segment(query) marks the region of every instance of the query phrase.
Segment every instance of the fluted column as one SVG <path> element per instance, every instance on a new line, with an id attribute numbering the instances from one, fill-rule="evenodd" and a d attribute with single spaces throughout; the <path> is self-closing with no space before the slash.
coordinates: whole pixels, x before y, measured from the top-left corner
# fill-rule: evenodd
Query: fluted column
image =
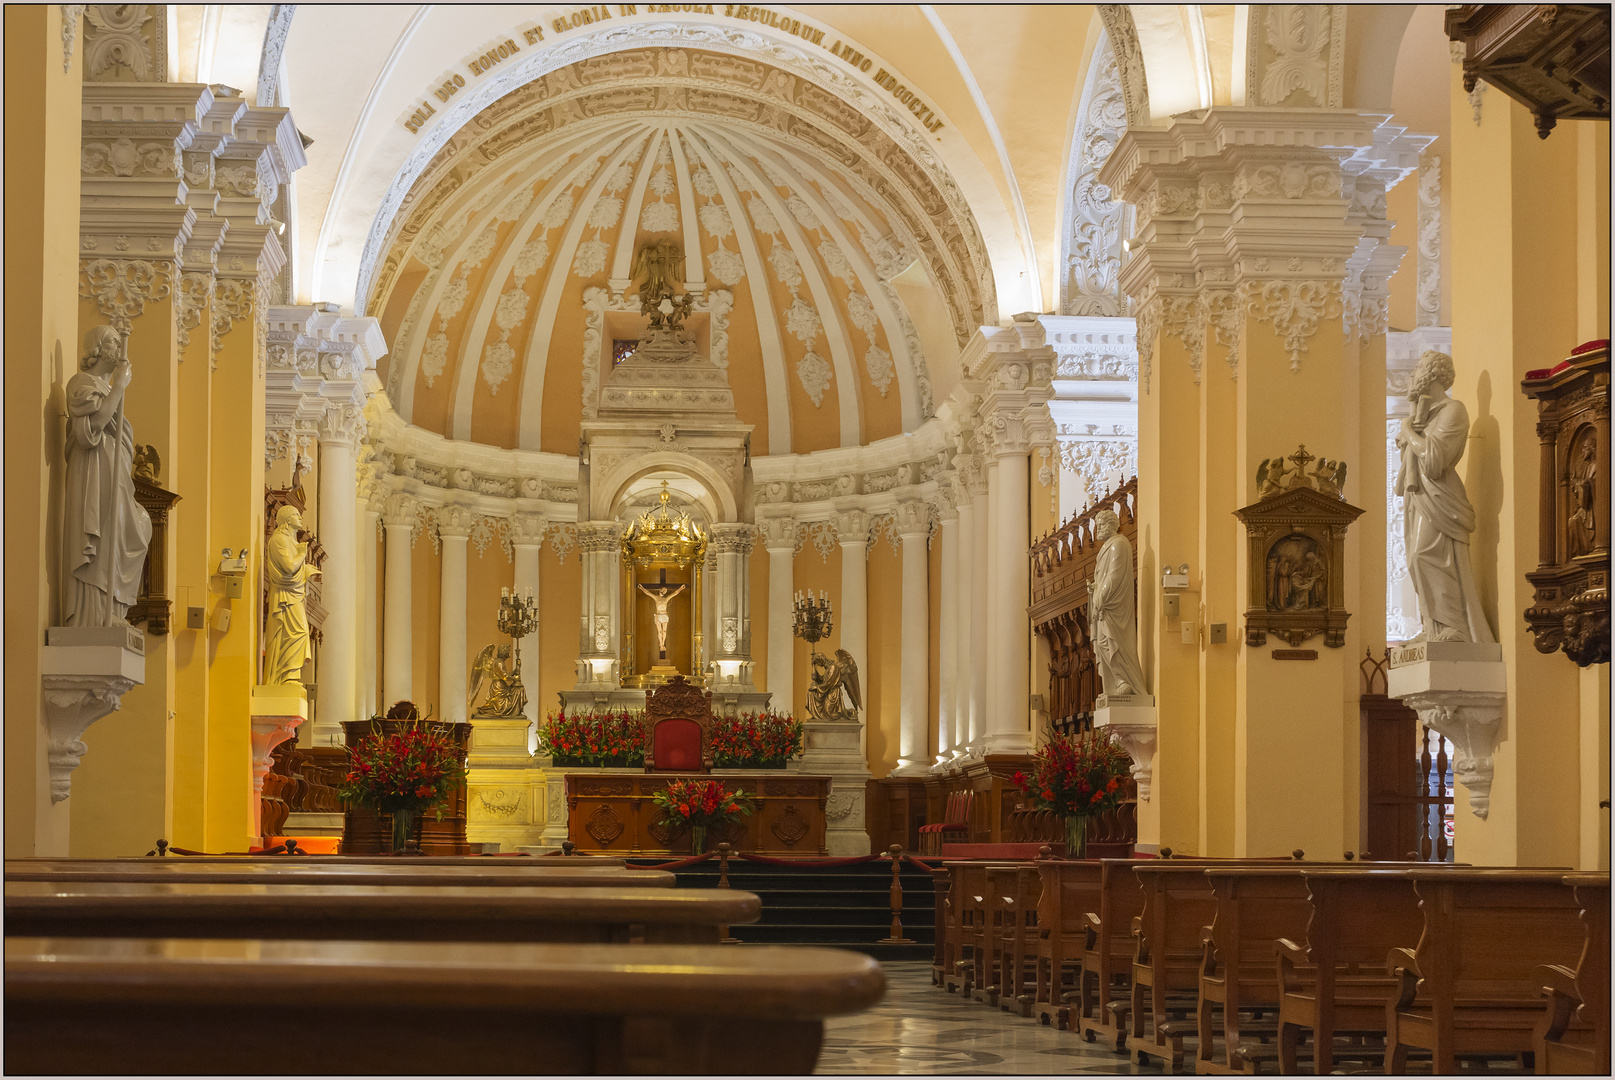
<path id="1" fill-rule="evenodd" d="M 357 484 L 354 452 L 364 419 L 354 405 L 341 405 L 328 410 L 320 422 L 319 534 L 326 552 L 321 581 L 321 601 L 326 611 L 316 690 L 315 724 L 310 745 L 326 745 L 332 735 L 341 736 L 341 722 L 358 718 L 354 715 L 358 666 L 358 603 Z"/>
<path id="2" fill-rule="evenodd" d="M 944 500 L 940 516 L 940 596 L 938 653 L 939 657 L 936 748 L 938 762 L 950 756 L 957 744 L 958 691 L 962 681 L 956 659 L 961 631 L 959 607 L 959 558 L 960 514 L 949 502 Z"/>
<path id="3" fill-rule="evenodd" d="M 410 698 L 412 681 L 412 592 L 411 587 L 412 533 L 416 525 L 417 502 L 407 495 L 395 494 L 388 498 L 382 520 L 386 530 L 386 555 L 384 590 L 384 643 L 382 712 L 395 701 Z"/>
<path id="4" fill-rule="evenodd" d="M 842 556 L 842 571 L 840 609 L 835 616 L 841 647 L 847 650 L 857 664 L 861 693 L 868 687 L 867 608 L 867 580 L 868 514 L 860 510 L 850 510 L 838 514 L 837 527 Z"/>
<path id="5" fill-rule="evenodd" d="M 930 508 L 922 502 L 902 502 L 896 508 L 895 519 L 902 552 L 901 647 L 899 705 L 899 762 L 892 775 L 910 775 L 923 773 L 930 763 L 928 730 L 929 696 L 928 540 L 930 521 Z"/>
<path id="6" fill-rule="evenodd" d="M 439 511 L 438 530 L 442 545 L 440 585 L 439 683 L 440 715 L 447 722 L 464 722 L 467 715 L 467 616 L 466 612 L 467 578 L 467 542 L 474 518 L 470 511 L 462 507 L 448 506 Z"/>
<path id="7" fill-rule="evenodd" d="M 531 595 L 542 614 L 533 632 L 521 639 L 522 661 L 522 683 L 527 696 L 526 716 L 535 724 L 542 712 L 541 687 L 543 604 L 540 587 L 540 556 L 543 539 L 548 527 L 547 519 L 535 514 L 515 514 L 511 521 L 515 592 L 522 596 Z"/>
<path id="8" fill-rule="evenodd" d="M 366 500 L 360 532 L 361 569 L 360 594 L 360 675 L 358 687 L 359 708 L 358 715 L 362 719 L 378 713 L 378 675 L 379 609 L 377 584 L 380 554 L 379 536 L 382 526 L 382 513 L 385 501 L 382 489 L 373 487 Z"/>
<path id="9" fill-rule="evenodd" d="M 793 625 L 794 562 L 796 547 L 796 523 L 788 518 L 774 518 L 760 523 L 764 531 L 765 545 L 769 558 L 768 631 L 765 677 L 773 709 L 782 712 L 794 711 L 794 648 Z"/>

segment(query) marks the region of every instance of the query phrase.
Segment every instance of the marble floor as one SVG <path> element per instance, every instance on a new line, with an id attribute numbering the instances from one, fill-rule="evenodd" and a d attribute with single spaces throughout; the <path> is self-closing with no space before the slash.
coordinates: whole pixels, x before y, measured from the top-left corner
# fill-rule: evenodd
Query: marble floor
<path id="1" fill-rule="evenodd" d="M 1138 1067 L 1128 1057 L 1084 1041 L 1076 1033 L 1054 1029 L 931 985 L 929 961 L 884 963 L 888 986 L 884 1001 L 864 1012 L 827 1021 L 824 1044 L 816 1074 L 994 1075 L 1035 1075 L 1058 1074 L 1097 1075 L 1161 1075 L 1161 1067 Z"/>

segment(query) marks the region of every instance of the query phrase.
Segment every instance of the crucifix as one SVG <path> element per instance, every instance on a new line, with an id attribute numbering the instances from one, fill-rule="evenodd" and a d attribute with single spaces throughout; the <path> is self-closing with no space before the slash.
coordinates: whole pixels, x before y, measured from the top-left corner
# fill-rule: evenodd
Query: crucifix
<path id="1" fill-rule="evenodd" d="M 670 601 L 687 586 L 682 583 L 669 584 L 666 579 L 666 568 L 660 570 L 659 582 L 650 584 L 638 584 L 638 589 L 652 599 L 655 604 L 655 612 L 653 619 L 657 634 L 659 646 L 659 662 L 664 665 L 667 660 L 667 637 L 669 622 L 667 607 Z"/>

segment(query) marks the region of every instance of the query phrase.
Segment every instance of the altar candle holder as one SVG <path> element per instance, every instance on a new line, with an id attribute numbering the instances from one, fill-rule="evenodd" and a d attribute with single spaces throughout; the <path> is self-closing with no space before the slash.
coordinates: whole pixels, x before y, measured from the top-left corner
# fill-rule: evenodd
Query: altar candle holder
<path id="1" fill-rule="evenodd" d="M 537 604 L 529 587 L 525 596 L 514 590 L 507 591 L 502 587 L 498 619 L 498 631 L 512 637 L 512 676 L 520 673 L 520 640 L 538 628 Z"/>
<path id="2" fill-rule="evenodd" d="M 830 635 L 833 628 L 833 612 L 827 596 L 821 591 L 816 599 L 811 593 L 798 593 L 795 598 L 793 610 L 793 634 L 813 646 Z"/>

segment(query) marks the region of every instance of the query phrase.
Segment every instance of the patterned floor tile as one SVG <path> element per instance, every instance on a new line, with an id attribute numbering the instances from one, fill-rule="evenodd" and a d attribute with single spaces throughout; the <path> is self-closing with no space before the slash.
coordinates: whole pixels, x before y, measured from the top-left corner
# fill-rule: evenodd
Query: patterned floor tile
<path id="1" fill-rule="evenodd" d="M 1160 1067 L 1137 1067 L 1128 1057 L 1082 1041 L 1080 1037 L 931 986 L 928 962 L 895 962 L 883 964 L 889 986 L 883 1002 L 864 1012 L 828 1021 L 817 1074 L 831 1075 L 1160 1075 Z"/>

